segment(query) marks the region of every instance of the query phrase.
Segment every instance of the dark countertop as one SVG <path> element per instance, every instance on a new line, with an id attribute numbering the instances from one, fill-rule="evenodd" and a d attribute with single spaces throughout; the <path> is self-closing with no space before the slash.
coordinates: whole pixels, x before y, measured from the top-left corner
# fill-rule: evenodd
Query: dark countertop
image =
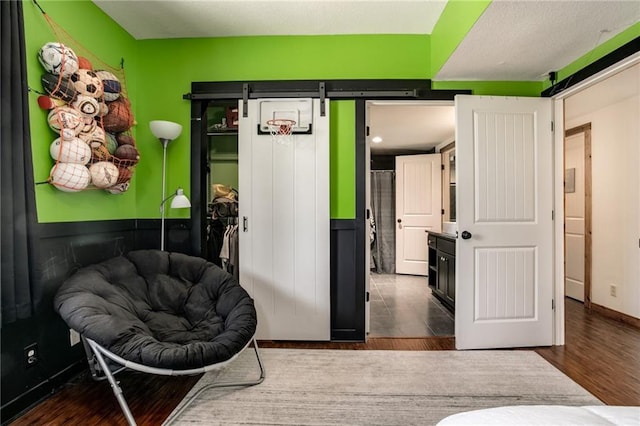
<path id="1" fill-rule="evenodd" d="M 427 231 L 429 235 L 432 235 L 438 238 L 441 238 L 449 240 L 453 242 L 455 242 L 457 238 L 457 236 L 455 235 L 438 232 Z"/>

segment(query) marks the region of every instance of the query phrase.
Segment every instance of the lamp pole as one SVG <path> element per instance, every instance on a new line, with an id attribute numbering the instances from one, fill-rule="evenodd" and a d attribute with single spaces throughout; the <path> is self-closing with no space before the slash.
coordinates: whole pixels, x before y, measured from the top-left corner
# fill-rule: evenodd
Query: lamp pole
<path id="1" fill-rule="evenodd" d="M 160 247 L 163 252 L 165 249 L 165 208 L 164 206 L 166 201 L 165 197 L 166 191 L 166 159 L 167 147 L 170 141 L 170 139 L 160 138 L 163 147 L 162 180 L 162 189 L 160 210 L 161 214 L 161 242 Z"/>

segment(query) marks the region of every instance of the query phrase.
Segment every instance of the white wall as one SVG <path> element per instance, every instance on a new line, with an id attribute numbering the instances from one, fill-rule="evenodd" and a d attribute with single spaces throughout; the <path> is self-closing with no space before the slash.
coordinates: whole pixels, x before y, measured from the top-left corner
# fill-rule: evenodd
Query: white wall
<path id="1" fill-rule="evenodd" d="M 592 122 L 592 176 L 593 180 L 592 263 L 592 302 L 635 317 L 640 318 L 640 147 L 640 65 L 636 65 L 612 77 L 565 100 L 565 130 L 588 122 Z M 617 284 L 617 298 L 610 295 L 610 284 Z"/>

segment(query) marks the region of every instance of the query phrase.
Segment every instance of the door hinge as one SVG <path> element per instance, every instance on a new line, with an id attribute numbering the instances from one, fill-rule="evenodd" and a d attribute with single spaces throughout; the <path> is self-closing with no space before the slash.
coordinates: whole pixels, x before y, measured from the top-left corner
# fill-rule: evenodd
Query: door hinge
<path id="1" fill-rule="evenodd" d="M 367 137 L 370 136 L 370 127 L 368 126 L 366 126 L 366 135 Z"/>
<path id="2" fill-rule="evenodd" d="M 551 214 L 552 218 L 552 221 L 555 220 L 555 213 L 553 209 L 552 211 L 552 216 Z"/>
<path id="3" fill-rule="evenodd" d="M 444 164 L 441 164 L 441 170 L 443 170 L 444 172 L 445 168 Z"/>
<path id="4" fill-rule="evenodd" d="M 554 132 L 555 130 L 554 126 L 554 122 L 552 120 L 551 125 L 551 131 Z"/>
<path id="5" fill-rule="evenodd" d="M 445 209 L 441 209 L 441 214 L 444 215 L 445 213 Z"/>
<path id="6" fill-rule="evenodd" d="M 369 302 L 370 298 L 370 292 L 367 291 L 366 294 L 366 302 Z"/>
<path id="7" fill-rule="evenodd" d="M 555 299 L 552 299 L 552 310 L 555 310 Z"/>

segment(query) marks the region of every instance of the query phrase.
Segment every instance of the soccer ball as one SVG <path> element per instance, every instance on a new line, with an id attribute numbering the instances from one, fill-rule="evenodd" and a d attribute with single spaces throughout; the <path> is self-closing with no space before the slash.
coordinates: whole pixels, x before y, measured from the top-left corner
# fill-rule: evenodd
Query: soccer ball
<path id="1" fill-rule="evenodd" d="M 45 73 L 41 79 L 42 84 L 44 89 L 52 98 L 59 99 L 67 103 L 72 101 L 77 96 L 77 92 L 73 83 L 66 77 L 61 76 L 49 73 Z"/>
<path id="2" fill-rule="evenodd" d="M 58 162 L 51 169 L 49 182 L 55 186 L 58 189 L 65 192 L 77 192 L 86 189 L 90 182 L 91 178 L 88 168 L 82 164 Z"/>
<path id="3" fill-rule="evenodd" d="M 117 77 L 112 73 L 107 71 L 101 70 L 97 70 L 96 75 L 102 80 L 104 91 L 104 100 L 108 102 L 116 100 L 120 95 L 122 88 L 121 84 Z"/>
<path id="4" fill-rule="evenodd" d="M 38 56 L 39 61 L 46 71 L 53 74 L 66 76 L 70 76 L 78 70 L 78 59 L 74 51 L 68 47 L 58 42 L 49 42 L 39 49 Z"/>
<path id="5" fill-rule="evenodd" d="M 69 140 L 63 140 L 60 138 L 56 138 L 50 146 L 50 155 L 54 160 L 66 163 L 87 164 L 91 158 L 91 149 L 85 142 L 78 138 L 76 138 Z"/>
<path id="6" fill-rule="evenodd" d="M 129 189 L 130 184 L 129 181 L 124 181 L 126 182 L 118 183 L 110 187 L 105 189 L 107 191 L 112 194 L 116 195 L 121 194 L 125 192 Z"/>
<path id="7" fill-rule="evenodd" d="M 106 145 L 105 133 L 102 128 L 98 126 L 90 133 L 80 133 L 79 138 L 85 142 L 90 148 L 98 147 Z"/>
<path id="8" fill-rule="evenodd" d="M 92 119 L 98 114 L 99 110 L 99 104 L 97 100 L 93 97 L 84 95 L 79 95 L 76 99 L 71 105 L 83 115 L 84 117 Z"/>
<path id="9" fill-rule="evenodd" d="M 101 188 L 107 188 L 112 186 L 116 184 L 119 176 L 119 171 L 117 166 L 110 162 L 106 161 L 101 161 L 91 165 L 89 168 L 90 173 L 92 182 L 96 187 Z"/>
<path id="10" fill-rule="evenodd" d="M 79 94 L 90 96 L 96 98 L 102 97 L 104 92 L 103 87 L 102 80 L 98 77 L 94 71 L 83 69 L 79 69 L 71 75 L 70 80 L 74 85 Z"/>
<path id="11" fill-rule="evenodd" d="M 55 108 L 48 113 L 48 123 L 51 129 L 59 133 L 63 130 L 69 130 L 73 131 L 75 135 L 79 134 L 83 128 L 84 124 L 81 114 L 76 110 L 67 106 Z M 63 132 L 63 136 L 68 139 L 68 132 Z"/>

